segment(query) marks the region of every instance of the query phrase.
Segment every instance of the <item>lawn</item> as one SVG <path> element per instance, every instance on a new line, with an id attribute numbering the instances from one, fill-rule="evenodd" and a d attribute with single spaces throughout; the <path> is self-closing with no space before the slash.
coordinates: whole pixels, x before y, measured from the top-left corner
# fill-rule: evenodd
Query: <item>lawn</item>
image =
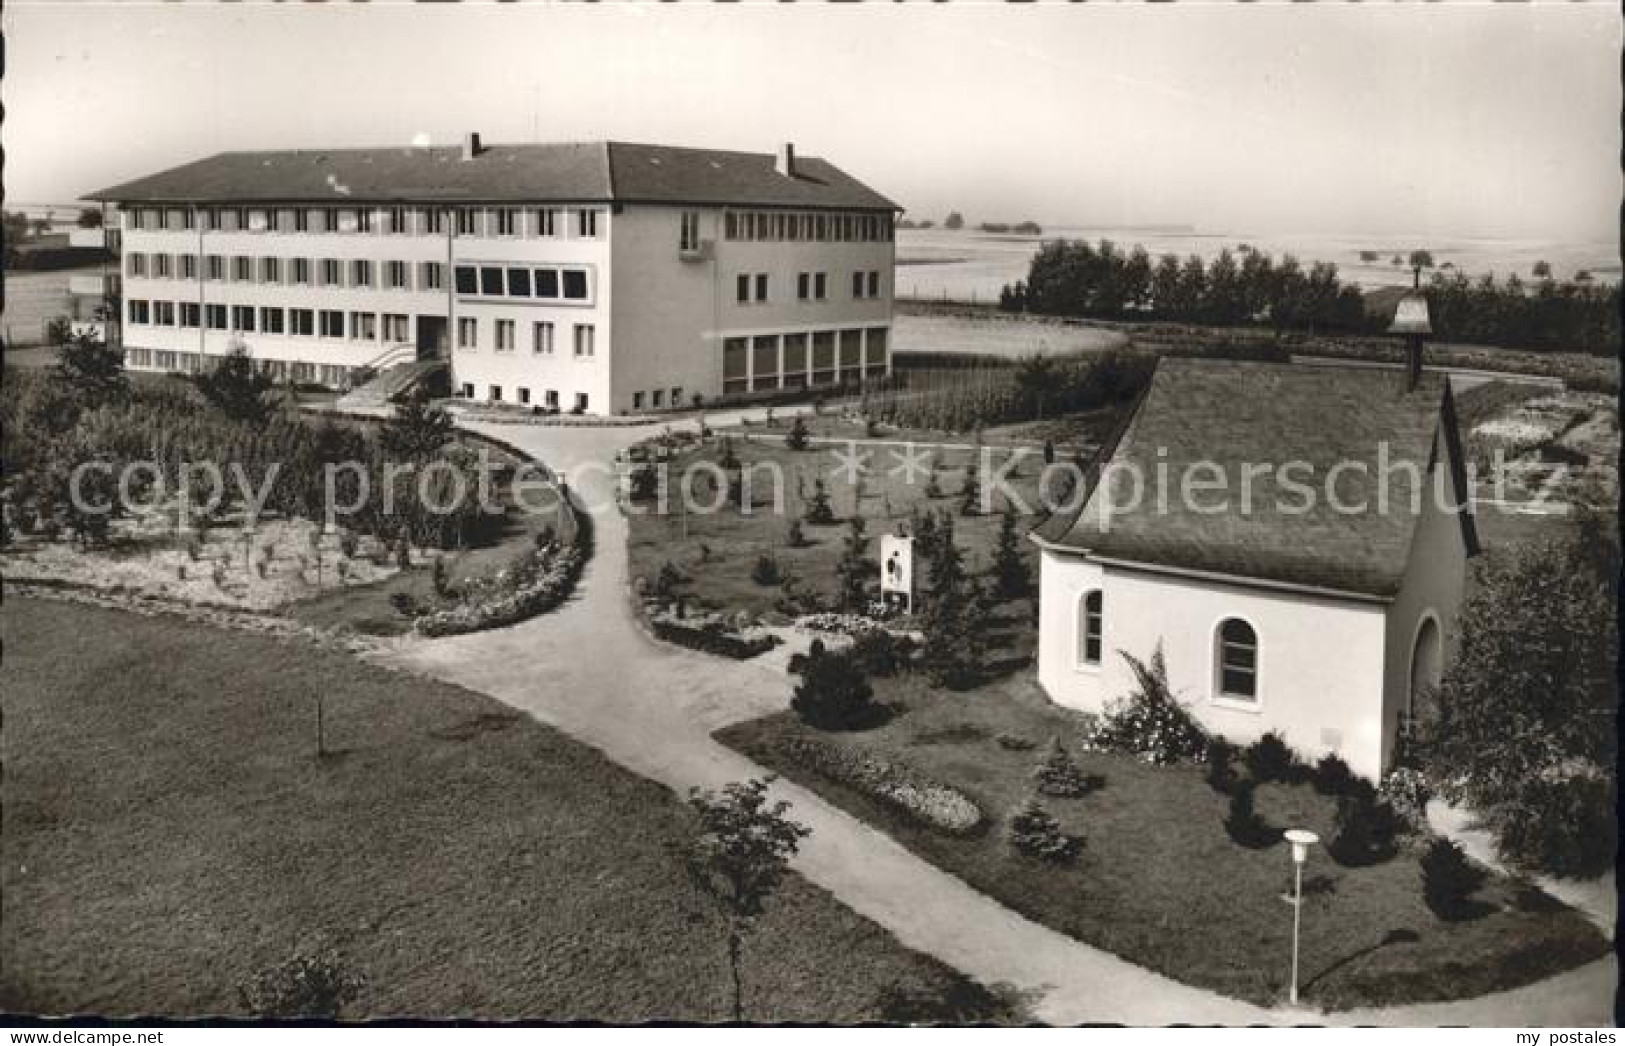
<path id="1" fill-rule="evenodd" d="M 968 839 L 937 834 L 844 786 L 816 776 L 781 753 L 781 740 L 816 733 L 788 712 L 727 728 L 718 738 L 887 832 L 912 850 L 1032 919 L 1180 981 L 1263 1004 L 1283 1002 L 1289 965 L 1291 909 L 1282 899 L 1292 866 L 1284 843 L 1254 852 L 1233 843 L 1222 826 L 1228 799 L 1207 786 L 1198 767 L 1155 768 L 1118 755 L 1078 752 L 1079 716 L 1049 704 L 1031 683 L 1014 679 L 959 695 L 933 690 L 918 676 L 875 681 L 877 697 L 901 711 L 888 724 L 858 734 L 821 736 L 905 763 L 970 795 L 990 817 L 988 830 Z M 1422 902 L 1418 861 L 1406 851 L 1375 867 L 1340 868 L 1320 848 L 1306 871 L 1313 895 L 1305 902 L 1301 983 L 1306 1001 L 1328 1009 L 1469 997 L 1530 982 L 1604 955 L 1609 945 L 1584 918 L 1536 891 L 1499 878 L 1478 895 L 1495 910 L 1469 922 L 1441 923 Z M 1058 868 L 1013 855 L 1002 833 L 1006 815 L 1031 793 L 1031 772 L 1049 737 L 1065 739 L 1084 772 L 1104 777 L 1104 787 L 1083 798 L 1045 800 L 1066 831 L 1085 837 L 1083 856 L 1073 868 Z M 1257 808 L 1274 827 L 1304 826 L 1332 838 L 1334 802 L 1305 785 L 1260 787 Z M 1029 751 L 1005 747 L 1014 736 L 1038 745 Z"/>
<path id="2" fill-rule="evenodd" d="M 0 925 L 0 1009 L 11 1012 L 203 1015 L 235 1012 L 238 981 L 313 941 L 331 943 L 367 981 L 352 1015 L 521 1017 L 618 1021 L 727 1019 L 729 1003 L 724 937 L 667 848 L 691 831 L 690 813 L 669 791 L 616 767 L 594 751 L 472 692 L 407 677 L 305 645 L 66 603 L 12 598 L 0 612 L 5 648 L 3 921 Z M 855 1021 L 882 1016 L 875 1000 L 889 988 L 939 995 L 954 976 L 794 875 L 745 949 L 746 1016 L 755 1021 Z M 312 695 L 325 694 L 330 755 L 315 756 Z"/>
<path id="3" fill-rule="evenodd" d="M 629 546 L 632 576 L 653 583 L 665 563 L 671 562 L 686 578 L 677 591 L 696 604 L 713 609 L 774 617 L 782 588 L 758 583 L 751 576 L 759 555 L 768 554 L 805 589 L 833 604 L 837 590 L 835 570 L 854 511 L 865 519 L 869 540 L 868 559 L 878 562 L 880 537 L 909 522 L 912 511 L 949 511 L 955 515 L 956 538 L 973 576 L 989 569 L 1001 516 L 996 512 L 968 516 L 960 515 L 965 464 L 974 456 L 970 450 L 937 450 L 939 497 L 928 497 L 921 449 L 921 470 L 911 478 L 900 469 L 904 447 L 867 447 L 869 473 L 858 502 L 859 489 L 836 472 L 847 449 L 819 445 L 800 453 L 786 448 L 781 431 L 760 440 L 732 439 L 733 450 L 752 477 L 754 510 L 747 515 L 730 506 L 712 512 L 680 511 L 680 478 L 688 475 L 693 503 L 699 509 L 715 503 L 705 463 L 715 464 L 722 452 L 720 439 L 675 455 L 669 463 L 670 511 L 660 515 L 654 502 L 636 504 L 630 518 Z M 836 521 L 825 526 L 801 522 L 805 545 L 791 548 L 786 539 L 791 520 L 802 519 L 819 477 L 823 477 Z M 1035 452 L 1024 457 L 1006 481 L 1032 507 L 1043 458 Z M 1022 598 L 998 608 L 995 615 L 1031 617 L 1031 601 Z M 1037 549 L 1024 539 L 1017 544 L 1036 577 Z M 1012 451 L 1006 448 L 990 448 L 997 471 Z M 771 475 L 783 477 L 777 512 Z M 1018 532 L 1025 534 L 1037 517 L 1018 517 Z M 926 564 L 916 563 L 917 588 L 924 585 Z"/>

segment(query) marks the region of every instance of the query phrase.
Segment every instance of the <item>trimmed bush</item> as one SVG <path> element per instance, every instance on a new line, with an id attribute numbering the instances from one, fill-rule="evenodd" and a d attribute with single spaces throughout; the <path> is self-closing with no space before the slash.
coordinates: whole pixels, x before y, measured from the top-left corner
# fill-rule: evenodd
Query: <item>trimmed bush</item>
<path id="1" fill-rule="evenodd" d="M 873 700 L 873 691 L 862 670 L 847 651 L 828 651 L 820 640 L 814 640 L 807 654 L 793 659 L 790 669 L 802 677 L 791 698 L 791 708 L 807 724 L 823 730 L 850 730 L 873 724 L 876 710 Z"/>
<path id="2" fill-rule="evenodd" d="M 1454 921 L 1471 917 L 1477 909 L 1471 897 L 1488 879 L 1487 871 L 1469 860 L 1459 845 L 1445 838 L 1437 838 L 1429 845 L 1420 862 L 1424 899 L 1428 906 L 1441 920 Z"/>
<path id="3" fill-rule="evenodd" d="M 1353 782 L 1354 776 L 1346 761 L 1334 753 L 1329 753 L 1320 759 L 1316 765 L 1313 780 L 1315 791 L 1322 795 L 1338 797 L 1347 795 Z"/>
<path id="4" fill-rule="evenodd" d="M 956 789 L 933 780 L 900 761 L 883 758 L 830 742 L 811 738 L 787 738 L 777 745 L 781 754 L 832 781 L 853 788 L 870 799 L 887 806 L 933 830 L 958 837 L 973 834 L 983 823 L 984 815 L 976 803 Z"/>
<path id="5" fill-rule="evenodd" d="M 1011 817 L 1008 827 L 1008 843 L 1017 853 L 1025 857 L 1061 864 L 1071 863 L 1077 859 L 1083 847 L 1083 839 L 1062 833 L 1058 823 L 1037 798 L 1033 796 Z"/>
<path id="6" fill-rule="evenodd" d="M 1249 849 L 1262 849 L 1275 844 L 1281 837 L 1281 833 L 1256 812 L 1253 781 L 1240 782 L 1230 795 L 1230 805 L 1224 824 L 1227 833 L 1234 842 Z"/>
<path id="7" fill-rule="evenodd" d="M 1301 765 L 1296 755 L 1276 732 L 1271 730 L 1245 749 L 1244 758 L 1249 773 L 1255 783 L 1286 782 L 1293 777 L 1295 767 Z"/>
<path id="8" fill-rule="evenodd" d="M 1407 831 L 1415 833 L 1427 831 L 1426 807 L 1432 796 L 1431 786 L 1423 772 L 1413 768 L 1399 767 L 1389 773 L 1383 780 L 1379 788 L 1379 796 L 1394 812 L 1396 817 Z"/>
<path id="9" fill-rule="evenodd" d="M 1207 784 L 1217 792 L 1228 794 L 1237 783 L 1239 778 L 1235 768 L 1235 762 L 1238 752 L 1237 747 L 1229 742 L 1219 738 L 1209 741 L 1206 754 L 1207 767 L 1204 778 Z"/>
<path id="10" fill-rule="evenodd" d="M 894 633 L 881 629 L 875 629 L 855 634 L 849 653 L 864 672 L 872 676 L 888 677 L 910 668 L 918 651 L 918 642 L 911 635 Z"/>
<path id="11" fill-rule="evenodd" d="M 1081 772 L 1057 736 L 1052 739 L 1044 756 L 1034 770 L 1033 777 L 1038 793 L 1044 796 L 1059 798 L 1074 798 L 1083 796 L 1092 790 L 1092 782 Z"/>
<path id="12" fill-rule="evenodd" d="M 1400 830 L 1400 822 L 1393 810 L 1379 800 L 1345 794 L 1338 800 L 1335 835 L 1327 845 L 1327 852 L 1337 863 L 1345 867 L 1362 867 L 1378 863 L 1392 857 L 1396 851 L 1396 839 Z"/>
<path id="13" fill-rule="evenodd" d="M 732 632 L 724 622 L 718 619 L 682 620 L 663 613 L 651 617 L 651 628 L 658 639 L 697 651 L 736 660 L 746 660 L 760 655 L 774 648 L 781 641 L 771 634 L 749 635 Z"/>
<path id="14" fill-rule="evenodd" d="M 768 554 L 762 554 L 757 559 L 753 567 L 751 575 L 752 579 L 756 584 L 767 587 L 779 585 L 782 581 L 782 572 L 776 559 Z"/>

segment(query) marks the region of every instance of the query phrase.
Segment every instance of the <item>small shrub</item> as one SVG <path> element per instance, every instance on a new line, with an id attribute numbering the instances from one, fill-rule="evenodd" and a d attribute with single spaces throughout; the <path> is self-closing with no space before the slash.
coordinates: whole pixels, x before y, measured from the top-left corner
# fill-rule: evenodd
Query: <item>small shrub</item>
<path id="1" fill-rule="evenodd" d="M 287 961 L 267 969 L 239 985 L 238 992 L 242 1007 L 258 1017 L 273 1018 L 337 1018 L 345 1007 L 357 997 L 365 984 L 361 977 L 347 970 L 343 958 L 331 949 L 310 953 L 299 953 Z"/>
<path id="2" fill-rule="evenodd" d="M 1379 788 L 1379 798 L 1389 806 L 1406 830 L 1416 833 L 1427 831 L 1426 807 L 1432 796 L 1431 787 L 1422 771 L 1408 767 L 1399 767 L 1384 777 Z"/>
<path id="3" fill-rule="evenodd" d="M 800 548 L 805 546 L 806 542 L 802 527 L 801 521 L 797 519 L 792 519 L 787 527 L 786 536 L 786 546 L 790 548 Z"/>
<path id="4" fill-rule="evenodd" d="M 389 600 L 391 606 L 402 616 L 411 619 L 419 615 L 420 609 L 417 599 L 410 592 L 395 592 L 390 595 Z"/>
<path id="5" fill-rule="evenodd" d="M 660 569 L 656 577 L 653 590 L 656 598 L 668 598 L 674 594 L 677 587 L 683 583 L 684 579 L 680 571 L 672 562 L 666 561 Z"/>
<path id="6" fill-rule="evenodd" d="M 1277 732 L 1269 731 L 1245 749 L 1244 758 L 1249 773 L 1255 783 L 1286 782 L 1292 775 L 1294 766 L 1300 762 Z"/>
<path id="7" fill-rule="evenodd" d="M 1200 759 L 1208 746 L 1206 733 L 1173 694 L 1167 680 L 1166 666 L 1160 644 L 1148 664 L 1125 652 L 1121 655 L 1128 661 L 1137 681 L 1136 690 L 1125 700 L 1111 702 L 1084 732 L 1085 749 L 1122 751 L 1137 755 L 1144 762 L 1161 765 Z"/>
<path id="8" fill-rule="evenodd" d="M 995 741 L 1001 748 L 1011 751 L 1028 751 L 1036 747 L 1037 742 L 1030 738 L 1013 734 L 1001 732 L 995 736 Z"/>
<path id="9" fill-rule="evenodd" d="M 1014 1017 L 1013 1008 L 1006 999 L 968 976 L 953 972 L 941 987 L 912 989 L 893 984 L 882 991 L 875 1004 L 880 1020 L 888 1024 L 917 1025 L 945 1025 L 962 1026 L 1008 1021 Z"/>
<path id="10" fill-rule="evenodd" d="M 1319 760 L 1316 765 L 1313 780 L 1314 789 L 1318 794 L 1337 797 L 1347 795 L 1353 782 L 1354 776 L 1346 761 L 1334 753 L 1328 753 Z"/>
<path id="11" fill-rule="evenodd" d="M 911 667 L 919 646 L 914 638 L 905 634 L 895 634 L 880 628 L 875 628 L 855 634 L 849 654 L 862 671 L 871 676 L 890 677 Z"/>
<path id="12" fill-rule="evenodd" d="M 1375 799 L 1344 795 L 1338 799 L 1335 834 L 1327 846 L 1328 856 L 1344 867 L 1362 867 L 1378 863 L 1393 856 L 1399 829 L 1398 820 L 1390 807 Z"/>
<path id="13" fill-rule="evenodd" d="M 810 434 L 803 418 L 797 415 L 793 422 L 792 427 L 786 437 L 786 446 L 793 451 L 806 451 L 810 444 Z"/>
<path id="14" fill-rule="evenodd" d="M 410 544 L 406 539 L 402 538 L 396 543 L 395 550 L 395 558 L 397 566 L 402 570 L 409 569 L 411 565 L 410 550 Z"/>
<path id="15" fill-rule="evenodd" d="M 793 659 L 790 668 L 802 678 L 791 699 L 791 707 L 804 722 L 823 730 L 847 730 L 869 725 L 874 717 L 873 690 L 855 660 L 845 651 L 828 651 L 820 640 L 814 640 L 807 654 Z"/>
<path id="16" fill-rule="evenodd" d="M 769 554 L 764 553 L 758 557 L 753 567 L 751 575 L 752 579 L 756 584 L 766 587 L 776 586 L 782 582 L 782 574 L 777 560 Z"/>
<path id="17" fill-rule="evenodd" d="M 1044 796 L 1059 798 L 1077 798 L 1089 793 L 1092 783 L 1078 767 L 1058 737 L 1052 739 L 1045 754 L 1032 774 L 1038 793 Z"/>
<path id="18" fill-rule="evenodd" d="M 1025 857 L 1060 864 L 1074 863 L 1082 851 L 1083 842 L 1081 838 L 1067 835 L 1061 831 L 1059 824 L 1035 796 L 1030 799 L 1011 817 L 1008 827 L 1008 843 L 1017 853 Z"/>
<path id="19" fill-rule="evenodd" d="M 432 584 L 435 594 L 442 598 L 449 598 L 454 594 L 447 566 L 443 557 L 437 556 L 434 561 L 432 569 Z"/>
<path id="20" fill-rule="evenodd" d="M 1227 833 L 1234 842 L 1249 849 L 1264 849 L 1280 840 L 1280 831 L 1271 826 L 1255 809 L 1254 783 L 1248 781 L 1240 783 L 1231 793 L 1229 808 L 1224 824 Z"/>
<path id="21" fill-rule="evenodd" d="M 1487 881 L 1487 871 L 1469 860 L 1459 845 L 1445 838 L 1436 838 L 1428 847 L 1420 862 L 1424 900 L 1435 915 L 1448 922 L 1471 917 L 1477 908 L 1472 901 L 1472 896 Z"/>
<path id="22" fill-rule="evenodd" d="M 1206 755 L 1207 766 L 1204 777 L 1207 784 L 1217 792 L 1228 794 L 1238 781 L 1238 775 L 1235 768 L 1235 760 L 1238 753 L 1236 746 L 1222 739 L 1216 738 L 1209 742 Z"/>
<path id="23" fill-rule="evenodd" d="M 349 530 L 341 532 L 339 542 L 341 553 L 348 559 L 352 559 L 357 555 L 359 548 L 359 539 L 356 533 Z"/>

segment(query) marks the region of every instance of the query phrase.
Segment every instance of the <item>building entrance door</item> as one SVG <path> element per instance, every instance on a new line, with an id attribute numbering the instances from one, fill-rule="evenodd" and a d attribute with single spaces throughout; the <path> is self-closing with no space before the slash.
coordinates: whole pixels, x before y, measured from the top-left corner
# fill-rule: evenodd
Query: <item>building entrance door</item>
<path id="1" fill-rule="evenodd" d="M 448 327 L 447 318 L 443 316 L 419 315 L 417 319 L 416 332 L 416 355 L 418 360 L 441 359 L 447 357 L 447 335 Z"/>

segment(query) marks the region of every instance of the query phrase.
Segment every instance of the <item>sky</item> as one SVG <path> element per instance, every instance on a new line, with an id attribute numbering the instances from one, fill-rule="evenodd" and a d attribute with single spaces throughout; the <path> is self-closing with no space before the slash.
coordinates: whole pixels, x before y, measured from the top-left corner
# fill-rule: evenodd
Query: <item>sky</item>
<path id="1" fill-rule="evenodd" d="M 96 3 L 14 0 L 6 4 L 5 184 L 8 200 L 53 202 L 229 149 L 457 142 L 469 130 L 492 142 L 618 139 L 771 152 L 782 141 L 831 160 L 925 219 L 960 210 L 971 222 L 1035 220 L 1051 225 L 1189 225 L 1211 232 L 1393 234 L 1613 241 L 1620 204 L 1620 15 L 1614 4 L 1244 5 L 1192 2 L 1171 5 L 819 4 L 503 5 Z"/>

